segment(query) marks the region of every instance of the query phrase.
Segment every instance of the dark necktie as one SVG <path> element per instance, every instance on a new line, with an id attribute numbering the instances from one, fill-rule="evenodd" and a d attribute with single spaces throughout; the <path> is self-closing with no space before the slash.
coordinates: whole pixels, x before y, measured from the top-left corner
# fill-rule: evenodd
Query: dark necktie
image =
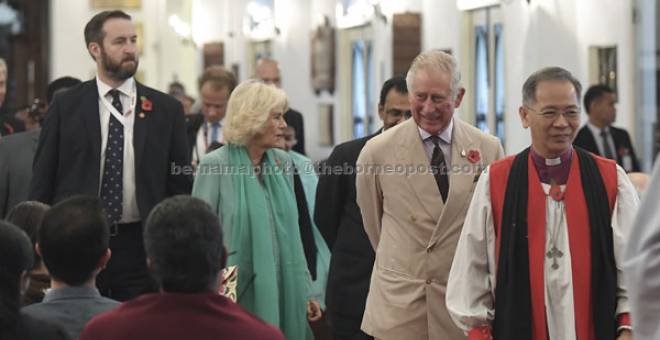
<path id="1" fill-rule="evenodd" d="M 614 155 L 613 154 L 612 149 L 608 140 L 608 136 L 609 134 L 607 130 L 606 129 L 602 129 L 600 133 L 600 134 L 602 138 L 603 145 L 603 149 L 604 153 L 603 156 L 609 159 L 614 159 Z"/>
<path id="2" fill-rule="evenodd" d="M 444 155 L 439 145 L 440 139 L 439 137 L 434 135 L 429 138 L 434 145 L 433 151 L 431 159 L 431 165 L 437 185 L 444 203 L 446 201 L 449 189 L 449 178 L 447 172 L 447 165 L 445 160 Z"/>
<path id="3" fill-rule="evenodd" d="M 105 150 L 104 170 L 100 195 L 107 213 L 108 221 L 112 224 L 120 222 L 122 214 L 123 190 L 123 161 L 124 139 L 124 129 L 122 125 L 113 114 L 110 114 L 106 151 Z M 120 99 L 120 93 L 116 90 L 111 90 L 112 104 L 120 114 L 123 114 L 123 108 Z"/>

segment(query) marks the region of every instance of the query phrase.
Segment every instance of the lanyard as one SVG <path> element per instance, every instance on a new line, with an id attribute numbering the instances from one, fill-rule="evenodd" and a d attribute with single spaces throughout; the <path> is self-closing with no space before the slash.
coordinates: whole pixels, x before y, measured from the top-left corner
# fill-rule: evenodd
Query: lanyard
<path id="1" fill-rule="evenodd" d="M 102 102 L 106 108 L 119 122 L 122 126 L 126 126 L 126 120 L 123 114 L 118 111 L 108 100 L 105 95 L 100 98 Z M 137 98 L 135 89 L 132 89 L 130 96 L 130 108 L 127 112 L 129 115 L 135 107 L 136 103 L 136 98 Z"/>

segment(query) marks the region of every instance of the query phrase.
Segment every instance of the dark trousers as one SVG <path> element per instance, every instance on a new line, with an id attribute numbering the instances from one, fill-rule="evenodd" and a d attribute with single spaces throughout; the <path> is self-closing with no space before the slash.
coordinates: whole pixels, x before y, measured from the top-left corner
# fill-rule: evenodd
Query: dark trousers
<path id="1" fill-rule="evenodd" d="M 335 340 L 373 340 L 374 338 L 363 332 L 360 328 L 362 322 L 361 318 L 356 318 L 345 316 L 341 316 L 334 312 L 328 307 L 327 315 L 329 320 L 329 325 Z"/>
<path id="2" fill-rule="evenodd" d="M 97 287 L 102 295 L 119 301 L 127 301 L 139 295 L 155 291 L 155 285 L 148 272 L 143 242 L 142 223 L 137 221 L 136 223 L 120 224 L 111 226 L 110 248 L 112 253 L 106 269 L 101 272 L 97 278 Z"/>

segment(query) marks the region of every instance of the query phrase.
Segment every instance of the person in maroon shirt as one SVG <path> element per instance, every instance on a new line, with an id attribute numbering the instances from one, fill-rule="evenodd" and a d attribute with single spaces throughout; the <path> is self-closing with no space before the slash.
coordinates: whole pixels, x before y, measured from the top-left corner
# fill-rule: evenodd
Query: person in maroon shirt
<path id="1" fill-rule="evenodd" d="M 199 199 L 187 196 L 176 196 L 165 200 L 156 206 L 148 217 L 144 234 L 144 239 L 149 268 L 160 289 L 159 293 L 145 294 L 123 304 L 116 309 L 98 316 L 91 320 L 81 334 L 80 340 L 106 340 L 137 339 L 146 340 L 191 339 L 196 340 L 219 339 L 262 340 L 284 340 L 282 333 L 244 310 L 238 305 L 217 293 L 221 275 L 226 259 L 226 251 L 223 244 L 222 228 L 218 217 L 206 203 Z"/>

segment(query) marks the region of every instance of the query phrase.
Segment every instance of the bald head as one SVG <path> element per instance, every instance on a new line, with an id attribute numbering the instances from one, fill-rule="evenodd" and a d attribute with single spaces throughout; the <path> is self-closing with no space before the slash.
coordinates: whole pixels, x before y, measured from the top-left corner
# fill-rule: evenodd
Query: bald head
<path id="1" fill-rule="evenodd" d="M 256 76 L 262 81 L 267 84 L 273 84 L 278 87 L 281 87 L 281 79 L 279 65 L 277 61 L 273 59 L 269 58 L 263 58 L 258 61 L 256 69 Z"/>

